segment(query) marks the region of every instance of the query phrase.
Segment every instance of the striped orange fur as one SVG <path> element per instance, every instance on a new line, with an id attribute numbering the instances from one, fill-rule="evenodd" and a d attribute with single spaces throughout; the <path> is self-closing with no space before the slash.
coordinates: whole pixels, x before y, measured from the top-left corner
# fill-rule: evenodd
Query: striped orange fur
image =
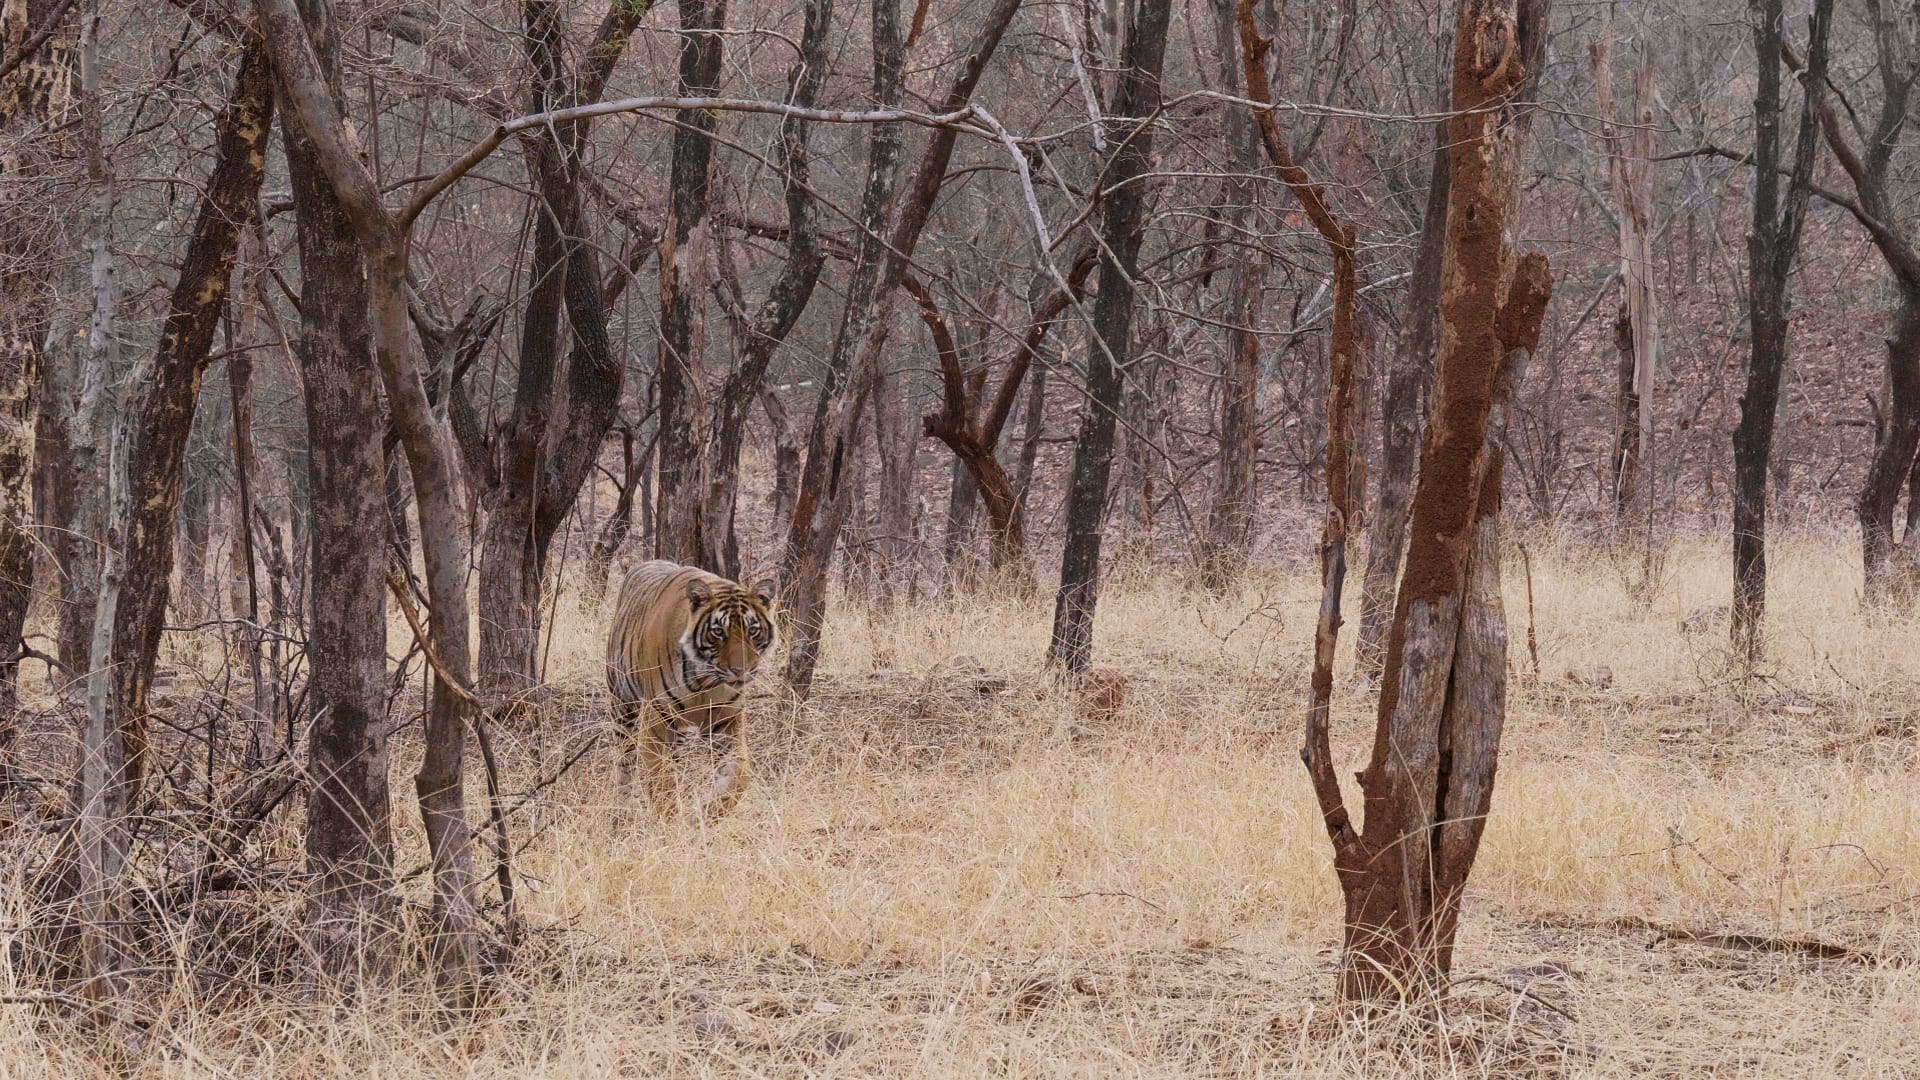
<path id="1" fill-rule="evenodd" d="M 620 770 L 622 790 L 631 789 L 632 759 L 637 750 L 654 813 L 666 818 L 680 806 L 670 760 L 675 747 L 703 741 L 713 750 L 718 763 L 714 780 L 695 800 L 698 813 L 724 814 L 735 804 L 748 783 L 749 761 L 740 698 L 777 641 L 771 578 L 746 587 L 700 569 L 656 559 L 636 567 L 622 583 L 608 636 L 606 660 L 614 717 L 622 732 Z"/>

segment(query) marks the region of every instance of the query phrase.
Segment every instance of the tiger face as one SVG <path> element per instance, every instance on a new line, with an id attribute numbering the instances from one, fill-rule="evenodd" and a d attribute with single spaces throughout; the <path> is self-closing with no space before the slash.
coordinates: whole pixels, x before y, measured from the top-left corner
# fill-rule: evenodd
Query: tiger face
<path id="1" fill-rule="evenodd" d="M 725 686 L 740 691 L 755 677 L 763 657 L 773 650 L 778 637 L 771 610 L 774 593 L 774 581 L 767 577 L 748 587 L 695 579 L 686 584 L 691 613 L 679 643 L 689 684 L 697 691 Z"/>

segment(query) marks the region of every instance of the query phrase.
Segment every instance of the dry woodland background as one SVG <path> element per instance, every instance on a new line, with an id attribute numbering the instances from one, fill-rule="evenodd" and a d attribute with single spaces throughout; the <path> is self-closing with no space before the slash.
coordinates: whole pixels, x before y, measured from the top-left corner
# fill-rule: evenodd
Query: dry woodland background
<path id="1" fill-rule="evenodd" d="M 1920 260 L 1910 96 L 1920 77 L 1920 10 L 1897 0 L 1295 3 L 1272 0 L 677 0 L 0 0 L 0 642 L 0 881 L 0 1076 L 1920 1076 Z M 616 785 L 603 655 L 620 576 L 656 556 L 779 585 L 784 637 L 747 696 L 755 785 L 726 817 L 664 820 Z"/>

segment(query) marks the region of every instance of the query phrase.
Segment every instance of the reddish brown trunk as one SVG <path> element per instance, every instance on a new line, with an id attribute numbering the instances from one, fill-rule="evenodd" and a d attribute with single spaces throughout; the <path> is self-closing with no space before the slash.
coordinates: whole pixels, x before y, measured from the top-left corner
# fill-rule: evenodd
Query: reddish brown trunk
<path id="1" fill-rule="evenodd" d="M 1323 595 L 1305 759 L 1330 834 L 1347 910 L 1340 992 L 1348 1000 L 1426 1002 L 1445 985 L 1459 903 L 1490 799 L 1504 705 L 1504 630 L 1498 611 L 1497 515 L 1499 469 L 1493 458 L 1505 408 L 1535 343 L 1551 286 L 1544 257 L 1528 256 L 1515 267 L 1505 236 L 1515 194 L 1522 94 L 1545 48 L 1545 3 L 1504 0 L 1460 0 L 1457 18 L 1450 189 L 1441 301 L 1443 328 L 1431 423 L 1411 512 L 1411 541 L 1389 641 L 1372 761 L 1360 780 L 1366 803 L 1364 834 L 1355 835 L 1332 766 L 1327 729 L 1344 548 L 1344 520 L 1352 495 L 1347 459 L 1350 394 L 1356 367 L 1340 358 L 1356 347 L 1340 330 L 1339 297 L 1354 287 L 1336 280 L 1336 324 L 1329 418 L 1329 520 L 1323 547 Z M 1335 222 L 1309 181 L 1285 160 L 1285 142 L 1271 111 L 1258 114 L 1270 155 L 1339 256 L 1353 235 Z M 1239 16 L 1250 96 L 1263 100 L 1269 86 L 1251 0 L 1242 0 Z"/>

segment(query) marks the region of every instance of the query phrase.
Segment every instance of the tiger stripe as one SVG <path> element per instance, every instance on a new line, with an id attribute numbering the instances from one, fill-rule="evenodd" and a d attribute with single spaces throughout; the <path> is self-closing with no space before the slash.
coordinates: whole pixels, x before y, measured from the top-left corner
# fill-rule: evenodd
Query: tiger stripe
<path id="1" fill-rule="evenodd" d="M 748 588 L 703 570 L 658 559 L 636 567 L 622 583 L 607 638 L 606 667 L 615 720 L 624 733 L 620 765 L 622 790 L 631 787 L 632 757 L 637 748 L 655 812 L 668 817 L 677 809 L 676 786 L 669 766 L 674 746 L 697 738 L 709 741 L 721 759 L 716 781 L 698 801 L 701 812 L 728 810 L 746 787 L 747 753 L 740 701 L 764 657 L 777 643 L 770 579 Z"/>

